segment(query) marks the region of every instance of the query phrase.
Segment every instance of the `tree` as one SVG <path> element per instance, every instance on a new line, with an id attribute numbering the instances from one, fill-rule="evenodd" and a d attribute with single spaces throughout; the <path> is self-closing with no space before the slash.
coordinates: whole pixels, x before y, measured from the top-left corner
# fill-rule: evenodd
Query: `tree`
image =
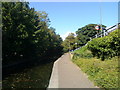
<path id="1" fill-rule="evenodd" d="M 98 24 L 89 24 L 85 26 L 81 28 L 80 28 L 76 31 L 77 39 L 78 39 L 77 42 L 79 46 L 83 46 L 84 45 L 89 41 L 90 41 L 90 39 L 94 38 L 96 34 L 100 32 L 100 30 L 95 30 L 95 26 Z M 102 25 L 102 27 L 107 27 L 103 25 Z"/>
<path id="2" fill-rule="evenodd" d="M 50 21 L 48 17 L 48 14 L 45 12 L 40 11 L 40 12 L 35 11 L 34 8 L 30 8 L 28 2 L 3 2 L 2 5 L 2 12 L 3 10 L 2 17 L 2 21 L 3 28 L 2 32 L 3 38 L 2 37 L 3 44 L 2 42 L 3 49 L 2 58 L 3 56 L 3 61 L 23 61 L 24 59 L 29 60 L 30 60 L 33 58 L 39 57 L 40 58 L 46 57 L 46 55 L 52 57 L 61 55 L 62 51 L 62 47 L 61 44 L 62 40 L 60 36 L 61 35 L 57 35 L 54 28 L 49 28 L 49 23 Z M 50 53 L 51 52 L 53 53 Z M 56 53 L 57 52 L 59 53 Z"/>
<path id="3" fill-rule="evenodd" d="M 67 52 L 67 51 L 76 49 L 77 47 L 75 34 L 74 33 L 70 33 L 65 39 L 62 44 L 64 47 L 64 51 Z"/>

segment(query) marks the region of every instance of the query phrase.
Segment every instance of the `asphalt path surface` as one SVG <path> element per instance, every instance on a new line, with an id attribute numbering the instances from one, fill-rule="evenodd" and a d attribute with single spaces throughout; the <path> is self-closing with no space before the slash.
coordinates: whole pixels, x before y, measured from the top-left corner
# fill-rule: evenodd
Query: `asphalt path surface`
<path id="1" fill-rule="evenodd" d="M 94 86 L 93 82 L 90 81 L 85 73 L 82 72 L 80 68 L 71 61 L 71 58 L 69 53 L 66 53 L 60 57 L 54 64 L 53 69 L 50 80 L 48 88 L 99 88 L 96 86 Z"/>

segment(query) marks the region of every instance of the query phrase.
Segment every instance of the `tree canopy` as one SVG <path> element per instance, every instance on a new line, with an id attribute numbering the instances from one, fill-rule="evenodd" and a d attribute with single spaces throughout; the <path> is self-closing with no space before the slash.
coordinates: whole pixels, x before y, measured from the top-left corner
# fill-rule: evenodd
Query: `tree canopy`
<path id="1" fill-rule="evenodd" d="M 94 38 L 95 38 L 95 35 L 100 32 L 102 32 L 100 30 L 96 30 L 95 27 L 96 26 L 98 25 L 96 24 L 89 24 L 81 28 L 79 28 L 76 32 L 76 37 L 74 33 L 70 33 L 65 39 L 62 44 L 63 48 L 64 46 L 64 51 L 66 52 L 70 50 L 74 50 L 79 47 L 83 46 L 89 41 Z M 107 26 L 103 25 L 101 26 L 105 28 Z"/>
<path id="2" fill-rule="evenodd" d="M 81 28 L 80 28 L 76 31 L 77 39 L 78 39 L 77 42 L 79 46 L 83 46 L 84 45 L 89 41 L 90 41 L 90 39 L 94 38 L 96 34 L 100 32 L 100 30 L 96 30 L 95 27 L 96 26 L 98 25 L 96 24 L 89 24 L 85 26 Z M 103 25 L 102 25 L 102 27 L 107 27 Z"/>
<path id="3" fill-rule="evenodd" d="M 45 57 L 46 55 L 51 56 L 56 55 L 60 55 L 62 52 L 62 45 L 61 47 L 62 40 L 60 36 L 61 35 L 56 34 L 55 29 L 51 27 L 49 29 L 50 21 L 47 13 L 42 11 L 38 12 L 33 8 L 30 8 L 28 2 L 3 2 L 2 5 L 2 40 L 3 38 L 2 47 L 3 54 L 2 52 L 3 61 L 15 61 L 21 59 L 30 59 L 34 57 Z M 60 53 L 55 53 L 58 52 Z"/>
<path id="4" fill-rule="evenodd" d="M 65 39 L 62 44 L 64 48 L 65 53 L 66 52 L 70 50 L 74 50 L 77 46 L 76 42 L 76 38 L 74 33 L 70 33 Z"/>

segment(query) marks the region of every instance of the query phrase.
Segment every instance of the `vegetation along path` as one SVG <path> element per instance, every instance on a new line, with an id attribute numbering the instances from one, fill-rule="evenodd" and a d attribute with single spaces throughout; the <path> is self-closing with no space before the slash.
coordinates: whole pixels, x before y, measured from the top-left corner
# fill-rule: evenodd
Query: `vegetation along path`
<path id="1" fill-rule="evenodd" d="M 48 88 L 99 88 L 95 86 L 94 85 L 90 80 L 89 81 L 86 75 L 81 71 L 79 67 L 78 67 L 73 63 L 72 62 L 70 59 L 71 59 L 70 56 L 70 55 L 71 54 L 67 53 L 65 54 L 54 63 L 54 65 L 50 80 Z"/>

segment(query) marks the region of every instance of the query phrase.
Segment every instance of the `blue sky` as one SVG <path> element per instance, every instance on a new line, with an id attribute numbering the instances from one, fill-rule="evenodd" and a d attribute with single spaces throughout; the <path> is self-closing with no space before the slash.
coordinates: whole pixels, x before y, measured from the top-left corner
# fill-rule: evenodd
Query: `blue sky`
<path id="1" fill-rule="evenodd" d="M 30 7 L 34 7 L 36 11 L 46 11 L 44 12 L 48 13 L 48 18 L 49 16 L 51 23 L 50 21 L 50 26 L 55 28 L 56 29 L 56 33 L 60 34 L 62 38 L 65 38 L 70 32 L 74 32 L 78 30 L 78 28 L 84 27 L 85 25 L 90 24 L 100 24 L 100 8 L 101 6 L 102 23 L 108 27 L 113 25 L 117 23 L 118 21 L 118 3 L 116 2 L 84 2 L 52 2 L 30 2 Z"/>

